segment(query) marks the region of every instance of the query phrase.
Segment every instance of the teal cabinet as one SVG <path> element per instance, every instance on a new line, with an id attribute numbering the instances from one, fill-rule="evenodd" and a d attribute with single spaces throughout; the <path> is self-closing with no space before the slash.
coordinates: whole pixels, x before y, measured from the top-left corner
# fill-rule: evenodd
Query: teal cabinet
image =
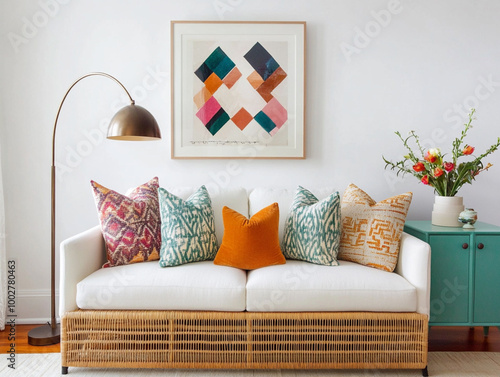
<path id="1" fill-rule="evenodd" d="M 475 267 L 476 271 L 474 289 L 474 316 L 473 321 L 479 323 L 498 323 L 500 319 L 500 235 L 478 235 L 476 238 Z"/>
<path id="2" fill-rule="evenodd" d="M 483 326 L 486 335 L 490 326 L 500 326 L 500 227 L 484 223 L 476 223 L 474 229 L 468 229 L 434 226 L 428 221 L 407 221 L 404 228 L 406 232 L 430 244 L 431 248 L 431 293 L 429 325 L 450 326 Z"/>
<path id="3" fill-rule="evenodd" d="M 431 313 L 430 322 L 451 323 L 468 323 L 469 319 L 469 312 L 468 308 L 469 300 L 469 238 L 465 235 L 454 236 L 448 235 L 429 235 L 429 243 L 431 247 Z M 440 250 L 440 252 L 433 253 L 434 250 Z M 464 251 L 464 244 L 468 245 Z"/>

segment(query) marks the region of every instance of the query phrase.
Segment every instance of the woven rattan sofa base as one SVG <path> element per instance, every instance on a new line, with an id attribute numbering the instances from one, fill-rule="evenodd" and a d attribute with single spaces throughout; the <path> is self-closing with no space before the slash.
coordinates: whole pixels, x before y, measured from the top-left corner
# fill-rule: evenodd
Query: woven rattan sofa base
<path id="1" fill-rule="evenodd" d="M 287 369 L 384 369 L 388 368 L 411 369 L 424 369 L 427 364 L 428 316 L 416 313 L 333 312 L 205 312 L 183 311 L 103 311 L 79 310 L 64 314 L 62 321 L 62 340 L 61 347 L 63 371 L 67 372 L 67 367 L 160 368 L 217 368 L 240 369 L 266 368 Z"/>

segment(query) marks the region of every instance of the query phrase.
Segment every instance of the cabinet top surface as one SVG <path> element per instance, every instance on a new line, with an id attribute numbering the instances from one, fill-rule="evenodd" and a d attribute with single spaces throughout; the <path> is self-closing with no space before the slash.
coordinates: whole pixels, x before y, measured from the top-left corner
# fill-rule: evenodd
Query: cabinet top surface
<path id="1" fill-rule="evenodd" d="M 474 229 L 465 229 L 461 227 L 450 227 L 436 226 L 431 224 L 431 221 L 419 221 L 411 220 L 405 222 L 405 226 L 410 228 L 416 230 L 429 233 L 452 234 L 486 233 L 500 233 L 500 227 L 491 224 L 480 222 L 476 222 L 474 225 Z"/>

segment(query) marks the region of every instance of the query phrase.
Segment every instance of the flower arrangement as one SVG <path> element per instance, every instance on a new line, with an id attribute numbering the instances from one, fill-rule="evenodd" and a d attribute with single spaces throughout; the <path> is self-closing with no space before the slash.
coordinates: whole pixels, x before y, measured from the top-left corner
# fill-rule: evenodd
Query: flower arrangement
<path id="1" fill-rule="evenodd" d="M 396 131 L 396 135 L 400 138 L 409 153 L 402 160 L 395 163 L 388 160 L 382 156 L 386 164 L 385 168 L 397 171 L 397 175 L 402 174 L 412 174 L 424 184 L 434 188 L 435 192 L 441 196 L 455 196 L 461 187 L 466 183 L 471 184 L 477 175 L 481 172 L 489 169 L 493 165 L 489 163 L 484 167 L 482 161 L 487 156 L 497 150 L 500 145 L 500 138 L 485 152 L 472 160 L 459 163 L 458 159 L 465 156 L 473 156 L 475 148 L 467 144 L 464 145 L 464 140 L 470 128 L 472 128 L 472 122 L 475 109 L 471 109 L 468 122 L 464 125 L 465 127 L 460 136 L 453 141 L 451 159 L 445 159 L 446 155 L 442 153 L 439 148 L 432 148 L 425 151 L 422 147 L 418 136 L 414 131 L 410 131 L 408 138 L 403 138 L 400 133 Z M 422 157 L 418 158 L 409 145 L 409 143 L 412 139 L 417 146 Z"/>

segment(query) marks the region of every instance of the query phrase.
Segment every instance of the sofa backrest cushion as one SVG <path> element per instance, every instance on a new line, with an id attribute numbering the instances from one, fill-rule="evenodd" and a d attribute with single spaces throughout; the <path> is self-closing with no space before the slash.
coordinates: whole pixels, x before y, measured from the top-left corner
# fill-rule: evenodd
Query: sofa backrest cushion
<path id="1" fill-rule="evenodd" d="M 268 188 L 254 188 L 249 194 L 249 215 L 252 216 L 263 208 L 277 201 L 280 209 L 279 232 L 280 243 L 282 243 L 284 234 L 285 222 L 290 212 L 290 210 L 295 194 L 296 188 L 290 189 Z M 332 188 L 315 188 L 305 187 L 308 189 L 320 200 L 324 199 L 329 195 L 336 191 Z"/>
<path id="2" fill-rule="evenodd" d="M 225 205 L 247 217 L 249 217 L 248 196 L 246 189 L 240 187 L 234 188 L 222 188 L 212 189 L 211 187 L 207 187 L 208 192 L 211 200 L 214 214 L 214 220 L 217 240 L 219 245 L 222 241 L 224 232 L 224 227 L 222 214 L 222 210 Z M 196 188 L 190 187 L 170 187 L 162 184 L 169 192 L 185 200 L 196 191 Z"/>

